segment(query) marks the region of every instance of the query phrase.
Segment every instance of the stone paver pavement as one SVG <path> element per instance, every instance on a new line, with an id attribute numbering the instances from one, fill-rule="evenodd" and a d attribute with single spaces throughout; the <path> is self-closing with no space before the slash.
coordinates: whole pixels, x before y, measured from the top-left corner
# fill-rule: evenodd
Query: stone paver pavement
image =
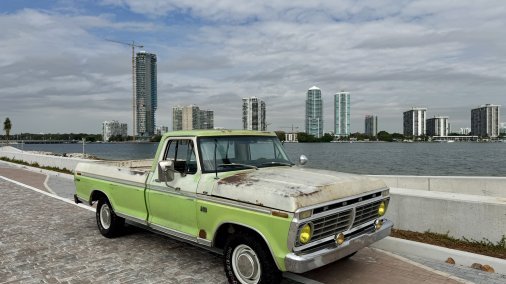
<path id="1" fill-rule="evenodd" d="M 0 279 L 0 283 L 20 282 L 25 283 L 154 283 L 225 283 L 221 257 L 196 247 L 131 226 L 127 226 L 124 236 L 114 239 L 108 239 L 101 236 L 96 227 L 94 213 L 0 179 Z M 347 261 L 340 261 L 302 275 L 324 283 L 458 283 L 444 276 L 436 274 L 373 249 L 366 248 Z M 69 186 L 72 180 L 55 178 L 52 186 L 65 188 Z M 26 183 L 22 178 L 28 178 L 26 173 L 18 173 L 17 180 Z M 295 283 L 285 279 L 283 283 Z M 11 177 L 16 178 L 15 172 Z"/>

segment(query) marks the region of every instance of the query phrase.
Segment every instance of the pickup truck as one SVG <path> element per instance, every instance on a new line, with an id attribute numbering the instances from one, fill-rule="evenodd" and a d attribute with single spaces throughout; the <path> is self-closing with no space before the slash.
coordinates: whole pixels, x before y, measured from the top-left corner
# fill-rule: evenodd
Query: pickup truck
<path id="1" fill-rule="evenodd" d="M 389 235 L 394 223 L 384 218 L 389 200 L 389 188 L 380 180 L 362 176 L 331 171 L 312 169 L 293 164 L 289 159 L 276 135 L 270 132 L 227 130 L 172 131 L 163 136 L 153 160 L 105 161 L 79 163 L 75 169 L 76 203 L 96 204 L 96 220 L 100 233 L 107 238 L 120 236 L 125 220 L 154 231 L 222 254 L 226 277 L 232 283 L 278 283 L 284 271 L 301 273 L 353 255 L 362 248 Z M 303 164 L 308 159 L 302 156 L 299 163 Z"/>

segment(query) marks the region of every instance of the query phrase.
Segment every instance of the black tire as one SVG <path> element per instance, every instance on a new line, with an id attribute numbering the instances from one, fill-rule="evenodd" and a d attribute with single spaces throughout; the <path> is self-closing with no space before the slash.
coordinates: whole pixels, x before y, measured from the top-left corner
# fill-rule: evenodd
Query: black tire
<path id="1" fill-rule="evenodd" d="M 96 219 L 98 228 L 100 232 L 104 237 L 111 238 L 118 236 L 121 232 L 125 222 L 124 218 L 119 217 L 115 214 L 111 205 L 107 198 L 101 198 L 98 202 L 96 212 Z"/>
<path id="2" fill-rule="evenodd" d="M 282 274 L 278 269 L 268 248 L 262 239 L 254 235 L 246 235 L 249 233 L 239 233 L 231 236 L 227 241 L 225 245 L 223 259 L 225 272 L 229 283 L 280 283 Z M 249 260 L 251 262 L 243 266 L 243 272 L 240 271 L 237 264 L 241 259 L 243 264 L 245 260 Z M 232 260 L 235 256 L 236 261 Z"/>

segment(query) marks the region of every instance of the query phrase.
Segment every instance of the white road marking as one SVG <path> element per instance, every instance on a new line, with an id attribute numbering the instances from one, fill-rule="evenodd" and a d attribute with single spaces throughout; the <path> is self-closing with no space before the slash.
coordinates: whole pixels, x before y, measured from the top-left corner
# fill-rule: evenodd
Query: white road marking
<path id="1" fill-rule="evenodd" d="M 83 204 L 77 204 L 75 203 L 71 200 L 58 196 L 42 190 L 36 188 L 17 181 L 7 178 L 3 176 L 0 176 L 0 179 L 7 181 L 34 191 L 45 195 L 56 199 L 76 206 L 90 211 L 95 212 L 95 209 L 89 206 L 87 206 Z"/>
<path id="2" fill-rule="evenodd" d="M 58 195 L 49 187 L 48 183 L 50 176 L 48 175 L 46 175 L 46 178 L 44 182 L 44 187 L 51 193 L 55 195 Z"/>

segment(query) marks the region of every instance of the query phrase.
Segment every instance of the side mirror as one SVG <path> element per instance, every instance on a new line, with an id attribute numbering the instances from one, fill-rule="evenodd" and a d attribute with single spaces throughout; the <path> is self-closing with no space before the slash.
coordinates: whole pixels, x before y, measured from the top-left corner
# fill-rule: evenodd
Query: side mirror
<path id="1" fill-rule="evenodd" d="M 169 160 L 163 160 L 165 161 L 160 161 L 158 164 L 158 181 L 161 182 L 169 182 L 174 180 L 174 174 L 175 170 L 174 169 L 174 165 L 173 161 Z"/>
<path id="2" fill-rule="evenodd" d="M 304 155 L 301 155 L 299 159 L 299 163 L 300 165 L 304 165 L 308 162 L 308 158 Z"/>

